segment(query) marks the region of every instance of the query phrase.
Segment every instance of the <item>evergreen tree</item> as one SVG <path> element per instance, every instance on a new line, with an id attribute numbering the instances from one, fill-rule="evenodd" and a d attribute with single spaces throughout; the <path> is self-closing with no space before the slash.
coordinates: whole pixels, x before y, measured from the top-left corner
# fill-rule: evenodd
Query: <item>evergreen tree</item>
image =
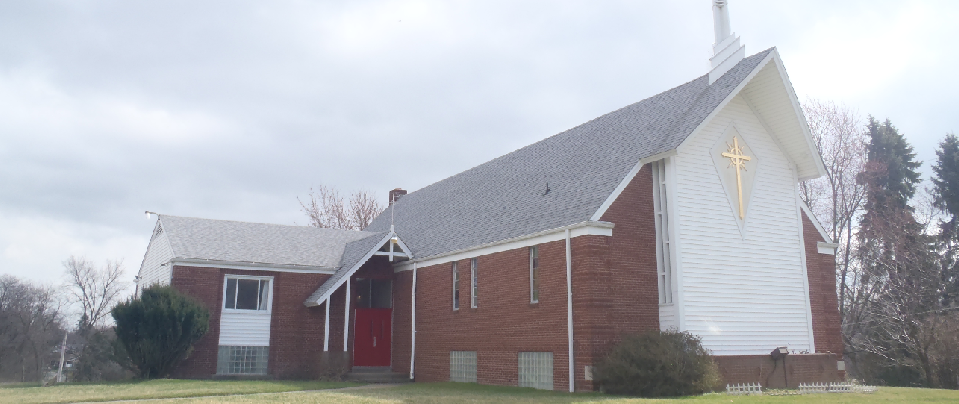
<path id="1" fill-rule="evenodd" d="M 888 209 L 908 209 L 908 201 L 914 195 L 920 176 L 918 169 L 922 163 L 914 160 L 916 155 L 913 149 L 888 119 L 881 123 L 870 115 L 866 130 L 870 140 L 867 146 L 868 162 L 866 183 L 871 188 L 867 190 L 867 211 L 882 211 Z"/>
<path id="2" fill-rule="evenodd" d="M 947 224 L 943 230 L 948 230 L 951 237 L 955 230 L 955 225 L 959 212 L 959 139 L 953 134 L 947 134 L 944 140 L 940 143 L 939 148 L 936 152 L 937 156 L 937 164 L 933 166 L 934 176 L 932 177 L 934 201 L 936 207 L 944 210 L 949 216 Z"/>
<path id="3" fill-rule="evenodd" d="M 959 303 L 959 225 L 959 170 L 959 139 L 953 134 L 947 134 L 937 150 L 937 164 L 933 167 L 934 175 L 932 179 L 934 202 L 936 207 L 942 209 L 948 216 L 940 225 L 942 279 L 941 281 L 945 288 L 943 298 L 945 306 L 951 306 Z"/>
<path id="4" fill-rule="evenodd" d="M 154 286 L 143 290 L 140 298 L 121 303 L 114 307 L 111 313 L 116 323 L 116 356 L 128 358 L 128 365 L 142 379 L 167 377 L 191 352 L 194 344 L 208 331 L 210 312 L 205 306 L 178 292 L 170 286 Z"/>

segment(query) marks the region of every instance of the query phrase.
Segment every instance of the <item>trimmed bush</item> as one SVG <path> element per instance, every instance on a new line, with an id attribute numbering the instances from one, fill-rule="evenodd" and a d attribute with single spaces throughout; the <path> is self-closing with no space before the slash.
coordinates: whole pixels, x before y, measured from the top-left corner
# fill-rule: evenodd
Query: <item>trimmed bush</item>
<path id="1" fill-rule="evenodd" d="M 718 385 L 720 381 L 718 366 L 713 362 L 708 350 L 703 347 L 700 338 L 687 332 L 663 331 L 653 331 L 644 334 L 627 337 L 612 350 L 596 367 L 594 378 L 604 391 L 611 394 L 651 397 L 700 395 Z"/>
<path id="2" fill-rule="evenodd" d="M 191 353 L 193 345 L 208 331 L 210 313 L 203 305 L 167 286 L 159 287 L 155 286 L 143 290 L 140 299 L 135 298 L 119 304 L 113 309 L 111 313 L 116 322 L 117 356 L 128 358 L 128 365 L 139 377 L 145 379 L 166 377 Z"/>

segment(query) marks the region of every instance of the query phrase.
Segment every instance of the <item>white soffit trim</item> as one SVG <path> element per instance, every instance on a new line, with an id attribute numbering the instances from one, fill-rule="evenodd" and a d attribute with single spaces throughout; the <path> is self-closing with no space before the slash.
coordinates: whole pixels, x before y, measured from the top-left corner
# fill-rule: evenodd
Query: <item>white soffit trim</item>
<path id="1" fill-rule="evenodd" d="M 836 251 L 839 246 L 839 243 L 832 243 L 818 242 L 817 247 L 818 253 L 822 254 L 835 255 Z"/>
<path id="2" fill-rule="evenodd" d="M 306 306 L 310 307 L 319 305 L 326 300 L 341 286 L 364 264 L 386 243 L 389 242 L 392 237 L 397 237 L 394 232 L 391 232 L 367 252 L 362 259 L 357 262 L 353 267 L 349 269 L 345 275 L 339 279 L 322 295 L 315 299 L 305 302 Z"/>
<path id="3" fill-rule="evenodd" d="M 254 270 L 280 272 L 314 274 L 333 274 L 336 270 L 332 268 L 310 266 L 288 265 L 283 265 L 262 263 L 238 262 L 196 259 L 172 258 L 167 265 L 173 265 L 193 267 L 216 268 L 247 270 Z"/>
<path id="4" fill-rule="evenodd" d="M 411 270 L 414 263 L 420 269 L 435 265 L 521 248 L 554 241 L 565 240 L 565 231 L 570 230 L 570 237 L 574 238 L 580 236 L 591 235 L 612 236 L 612 231 L 615 225 L 609 222 L 587 221 L 584 222 L 531 234 L 498 241 L 417 260 L 406 261 L 394 266 L 394 272 L 399 272 Z"/>
<path id="5" fill-rule="evenodd" d="M 834 242 L 821 224 L 816 216 L 812 213 L 810 208 L 806 204 L 805 202 L 800 199 L 800 206 L 802 210 L 810 220 L 819 233 L 826 242 L 827 243 L 832 243 Z"/>
<path id="6" fill-rule="evenodd" d="M 775 48 L 771 54 L 775 63 L 795 113 L 807 144 L 810 153 L 813 158 L 816 165 L 817 174 L 813 176 L 800 176 L 798 180 L 802 181 L 820 177 L 826 174 L 823 162 L 814 141 L 798 99 L 780 56 Z"/>
<path id="7" fill-rule="evenodd" d="M 678 151 L 681 149 L 705 127 L 706 127 L 715 116 L 733 99 L 742 91 L 745 87 L 766 65 L 769 61 L 774 59 L 778 52 L 775 48 L 745 77 L 737 86 L 721 103 L 706 116 L 703 120 L 683 141 L 676 149 Z"/>
<path id="8" fill-rule="evenodd" d="M 597 211 L 591 216 L 590 221 L 600 221 L 603 215 L 629 184 L 642 168 L 646 164 L 663 159 L 664 158 L 673 156 L 677 154 L 676 150 L 671 150 L 666 152 L 657 154 L 652 156 L 641 159 L 627 174 L 610 195 L 606 199 Z"/>

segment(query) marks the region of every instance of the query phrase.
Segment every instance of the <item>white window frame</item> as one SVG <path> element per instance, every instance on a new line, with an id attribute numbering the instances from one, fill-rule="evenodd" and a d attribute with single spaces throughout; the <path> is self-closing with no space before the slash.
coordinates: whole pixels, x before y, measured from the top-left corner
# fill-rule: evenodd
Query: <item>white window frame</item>
<path id="1" fill-rule="evenodd" d="M 530 303 L 538 303 L 539 301 L 538 297 L 539 290 L 536 284 L 537 279 L 534 275 L 534 270 L 539 269 L 539 262 L 538 245 L 529 246 L 530 279 Z"/>
<path id="2" fill-rule="evenodd" d="M 662 159 L 651 164 L 653 181 L 653 192 L 655 223 L 657 236 L 656 240 L 657 254 L 657 270 L 659 301 L 660 305 L 669 305 L 673 303 L 673 295 L 672 244 L 669 217 L 670 202 L 668 198 L 667 185 L 667 165 L 666 160 Z"/>
<path id="3" fill-rule="evenodd" d="M 459 311 L 459 279 L 458 266 L 456 261 L 453 261 L 451 266 L 452 276 L 452 311 Z"/>
<path id="4" fill-rule="evenodd" d="M 471 308 L 478 308 L 478 282 L 477 269 L 478 267 L 477 258 L 471 258 L 470 262 L 471 270 L 471 286 L 470 284 L 471 293 L 470 297 L 471 301 Z"/>
<path id="5" fill-rule="evenodd" d="M 221 310 L 225 313 L 248 314 L 256 314 L 269 315 L 272 311 L 272 304 L 274 293 L 274 288 L 275 282 L 273 276 L 261 276 L 239 275 L 229 274 L 224 276 L 222 291 L 222 299 Z M 242 280 L 269 280 L 268 295 L 266 306 L 266 310 L 232 309 L 226 307 L 227 293 L 227 283 L 229 279 Z"/>

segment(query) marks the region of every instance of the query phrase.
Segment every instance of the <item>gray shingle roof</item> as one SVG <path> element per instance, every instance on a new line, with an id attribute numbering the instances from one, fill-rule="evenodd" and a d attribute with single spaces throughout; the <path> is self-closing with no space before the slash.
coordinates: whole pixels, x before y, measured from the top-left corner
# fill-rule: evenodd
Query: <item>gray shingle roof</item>
<path id="1" fill-rule="evenodd" d="M 404 196 L 373 221 L 366 231 L 383 232 L 390 229 L 390 209 L 395 209 L 395 230 L 418 259 L 582 222 L 590 218 L 634 166 L 643 158 L 675 149 L 759 64 L 774 49 L 771 48 L 743 60 L 710 86 L 707 75 L 652 97 L 607 114 L 581 125 L 495 159 Z M 544 195 L 548 182 L 550 191 Z"/>
<path id="2" fill-rule="evenodd" d="M 252 263 L 315 267 L 338 268 L 343 257 L 353 252 L 348 246 L 352 242 L 374 236 L 379 233 L 361 231 L 326 229 L 307 226 L 292 226 L 159 215 L 159 220 L 169 239 L 176 258 Z"/>
<path id="3" fill-rule="evenodd" d="M 306 303 L 316 302 L 328 291 L 337 285 L 339 281 L 349 274 L 354 266 L 358 263 L 372 250 L 381 246 L 383 241 L 391 233 L 387 232 L 369 233 L 370 235 L 365 238 L 353 241 L 347 244 L 344 249 L 340 263 L 340 268 L 316 291 L 306 300 Z"/>

